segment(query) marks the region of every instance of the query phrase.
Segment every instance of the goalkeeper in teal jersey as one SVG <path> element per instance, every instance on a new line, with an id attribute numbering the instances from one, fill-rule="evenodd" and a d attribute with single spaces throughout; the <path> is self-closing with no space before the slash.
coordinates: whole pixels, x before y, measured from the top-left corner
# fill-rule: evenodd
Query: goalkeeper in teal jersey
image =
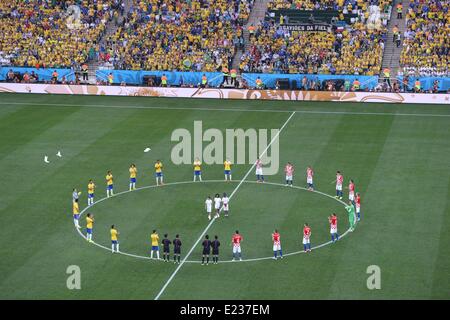
<path id="1" fill-rule="evenodd" d="M 355 208 L 352 203 L 353 202 L 349 201 L 349 205 L 344 208 L 348 211 L 349 217 L 350 231 L 353 232 L 355 227 Z"/>

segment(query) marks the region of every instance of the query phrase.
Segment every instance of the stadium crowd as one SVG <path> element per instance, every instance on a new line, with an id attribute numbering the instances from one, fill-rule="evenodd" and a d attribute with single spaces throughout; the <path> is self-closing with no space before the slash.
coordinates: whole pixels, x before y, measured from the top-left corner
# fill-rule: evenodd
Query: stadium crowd
<path id="1" fill-rule="evenodd" d="M 408 9 L 406 17 L 406 29 L 404 33 L 404 39 L 403 48 L 400 59 L 400 63 L 402 67 L 400 75 L 417 76 L 450 76 L 450 11 L 450 0 L 411 0 Z"/>
<path id="2" fill-rule="evenodd" d="M 344 10 L 344 14 L 346 11 L 355 12 L 358 10 L 357 7 L 364 9 L 368 5 L 372 4 L 376 4 L 380 6 L 382 10 L 385 10 L 388 6 L 392 4 L 392 0 L 374 0 L 370 1 L 358 0 L 270 0 L 268 4 L 268 9 L 271 10 L 289 9 L 308 10 Z"/>
<path id="3" fill-rule="evenodd" d="M 265 20 L 259 24 L 254 35 L 251 39 L 251 46 L 248 52 L 241 57 L 240 72 L 287 73 L 337 74 L 375 75 L 380 72 L 384 40 L 386 35 L 385 30 L 370 30 L 361 22 L 354 23 L 351 28 L 347 28 L 335 34 L 331 32 L 320 32 L 290 31 Z"/>
<path id="4" fill-rule="evenodd" d="M 58 68 L 63 67 L 71 67 L 84 63 L 89 57 L 93 58 L 98 48 L 98 42 L 105 32 L 106 23 L 114 17 L 116 9 L 120 8 L 122 0 L 72 1 L 53 0 L 43 1 L 3 0 L 0 4 L 0 64 L 5 65 Z M 80 9 L 81 14 L 79 20 L 75 11 L 69 7 L 75 3 Z"/>
<path id="5" fill-rule="evenodd" d="M 224 65 L 229 68 L 237 46 L 243 46 L 243 25 L 247 20 L 253 5 L 253 0 L 217 0 L 213 1 L 203 0 L 180 1 L 164 0 L 135 0 L 124 21 L 115 34 L 108 38 L 108 56 L 106 60 L 112 63 L 116 69 L 136 70 L 209 71 L 220 71 Z"/>
<path id="6" fill-rule="evenodd" d="M 224 71 L 224 79 L 230 78 L 236 84 L 236 70 L 228 72 L 237 48 L 244 48 L 244 28 L 254 4 L 254 0 L 130 0 L 131 6 L 125 13 L 125 0 L 45 0 L 5 0 L 0 3 L 0 65 L 9 65 L 42 68 L 72 68 L 76 73 L 74 83 L 80 83 L 79 75 L 88 78 L 86 61 L 96 59 L 116 69 L 132 70 L 193 71 Z M 307 74 L 329 74 L 380 75 L 384 45 L 387 40 L 387 15 L 378 14 L 377 23 L 373 19 L 373 5 L 379 6 L 379 13 L 387 13 L 393 4 L 393 0 L 271 0 L 268 4 L 268 18 L 248 27 L 250 47 L 242 56 L 239 66 L 239 72 Z M 392 86 L 381 84 L 374 89 L 378 91 L 401 91 L 418 89 L 407 86 L 408 80 L 421 76 L 449 76 L 450 0 L 410 0 L 405 17 L 406 30 L 403 35 L 403 48 L 400 59 L 401 69 L 398 75 L 404 75 L 402 83 L 395 81 Z M 276 22 L 274 12 L 282 9 L 313 10 L 337 10 L 337 17 L 333 18 L 333 30 L 312 31 L 298 31 L 286 27 L 289 17 L 281 15 Z M 301 79 L 301 88 L 312 90 L 356 90 L 353 84 L 346 83 L 338 86 L 332 81 L 321 83 L 311 79 Z M 19 73 L 10 71 L 7 77 L 9 81 L 30 83 L 40 81 L 39 76 L 34 72 Z M 81 10 L 80 20 L 76 21 L 76 12 L 70 9 L 73 3 Z M 106 24 L 112 20 L 116 28 L 106 34 Z M 66 79 L 52 76 L 51 82 L 66 83 Z M 101 80 L 110 85 L 114 82 L 110 78 Z M 240 86 L 247 87 L 245 79 L 241 79 Z"/>
<path id="7" fill-rule="evenodd" d="M 269 10 L 288 9 L 293 8 L 309 10 L 318 10 L 333 9 L 339 11 L 339 20 L 344 20 L 344 15 L 348 13 L 356 14 L 358 18 L 352 18 L 351 23 L 342 28 L 336 28 L 335 32 L 327 32 L 291 31 L 283 27 L 284 17 L 280 17 L 280 23 L 276 23 L 273 19 L 260 22 L 257 26 L 253 26 L 250 39 L 251 45 L 249 51 L 241 57 L 240 72 L 287 73 L 338 74 L 373 75 L 380 74 L 383 50 L 387 34 L 387 20 L 385 19 L 377 27 L 369 27 L 366 22 L 369 17 L 369 7 L 367 2 L 350 0 L 329 0 L 325 1 L 309 0 L 272 0 L 268 5 Z M 391 5 L 391 1 L 381 0 L 371 2 L 379 5 L 381 11 L 386 11 L 387 7 Z"/>

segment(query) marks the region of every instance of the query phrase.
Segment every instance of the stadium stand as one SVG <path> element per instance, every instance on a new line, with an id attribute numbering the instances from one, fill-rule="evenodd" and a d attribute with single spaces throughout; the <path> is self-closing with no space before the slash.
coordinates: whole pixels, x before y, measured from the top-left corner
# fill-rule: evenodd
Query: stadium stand
<path id="1" fill-rule="evenodd" d="M 221 70 L 223 66 L 229 67 L 242 34 L 242 26 L 247 19 L 254 1 L 242 0 L 218 0 L 214 1 L 198 0 L 189 1 L 153 0 L 143 1 L 135 0 L 122 26 L 107 40 L 110 44 L 110 60 L 116 69 L 131 70 L 203 71 L 208 72 Z"/>
<path id="2" fill-rule="evenodd" d="M 200 86 L 206 76 L 206 85 L 217 87 L 224 84 L 223 79 L 231 80 L 236 68 L 241 72 L 230 85 L 254 88 L 258 87 L 324 90 L 417 91 L 417 80 L 421 90 L 448 91 L 449 59 L 449 0 L 261 0 L 92 0 L 26 0 L 5 0 L 0 3 L 0 67 L 0 81 L 26 82 L 159 85 L 163 76 L 167 78 L 167 86 Z M 74 4 L 80 8 L 81 21 L 73 21 L 74 12 L 70 6 Z M 398 11 L 400 3 L 409 8 Z M 397 38 L 400 29 L 403 36 Z"/>
<path id="3" fill-rule="evenodd" d="M 379 19 L 378 25 L 369 22 L 372 8 L 365 1 L 337 0 L 320 1 L 312 0 L 272 0 L 268 5 L 268 17 L 259 23 L 251 37 L 251 48 L 241 59 L 240 68 L 242 72 L 262 72 L 326 74 L 376 75 L 380 73 L 382 56 L 386 34 L 387 19 Z M 334 32 L 327 30 L 318 32 L 302 31 L 292 31 L 284 25 L 294 22 L 299 23 L 321 23 L 332 24 Z M 371 1 L 380 6 L 381 11 L 387 12 L 392 1 Z"/>
<path id="4" fill-rule="evenodd" d="M 76 1 L 37 1 L 5 0 L 0 3 L 0 61 L 2 65 L 10 65 L 41 68 L 41 67 L 58 68 L 64 67 L 69 68 L 84 63 L 90 57 L 94 57 L 96 50 L 96 45 L 105 31 L 105 25 L 114 15 L 114 10 L 120 5 L 120 0 Z M 76 19 L 75 12 L 70 12 L 70 6 L 76 3 L 80 10 L 80 21 Z"/>
<path id="5" fill-rule="evenodd" d="M 419 76 L 450 76 L 450 61 L 449 57 L 450 53 L 450 14 L 449 10 L 450 6 L 450 1 L 430 0 L 431 1 L 419 0 L 411 0 L 409 6 L 406 16 L 403 49 L 400 58 L 400 63 L 403 70 L 398 74 L 416 77 Z"/>

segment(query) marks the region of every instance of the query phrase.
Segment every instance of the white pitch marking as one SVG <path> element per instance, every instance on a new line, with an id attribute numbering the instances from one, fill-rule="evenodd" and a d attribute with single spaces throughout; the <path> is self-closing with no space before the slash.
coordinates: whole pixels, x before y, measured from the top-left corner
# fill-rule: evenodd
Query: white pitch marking
<path id="1" fill-rule="evenodd" d="M 387 116 L 401 116 L 424 117 L 450 117 L 450 114 L 440 114 L 418 113 L 417 114 L 411 113 L 400 113 L 378 112 L 362 112 L 340 111 L 319 111 L 297 110 L 267 109 L 246 109 L 232 108 L 228 109 L 224 108 L 186 107 L 149 106 L 127 105 L 129 106 L 121 105 L 100 105 L 78 104 L 66 104 L 44 103 L 32 103 L 10 102 L 0 102 L 0 105 L 24 105 L 65 107 L 76 107 L 99 108 L 135 109 L 142 109 L 173 110 L 187 110 L 191 111 L 195 110 L 202 111 L 222 111 L 229 112 L 227 111 L 244 112 L 258 112 L 281 113 L 289 113 L 294 112 L 298 113 L 311 114 L 338 115 L 364 115 Z"/>
<path id="2" fill-rule="evenodd" d="M 157 295 L 154 300 L 158 300 L 159 298 L 164 292 L 168 286 L 174 278 L 198 244 L 215 221 L 217 217 L 214 217 L 204 230 L 182 261 L 175 270 L 166 282 L 163 287 Z M 262 158 L 269 148 L 278 137 L 283 130 L 295 114 L 293 111 L 291 114 L 281 127 L 275 136 L 261 153 L 258 158 Z M 256 164 L 254 162 L 250 168 L 232 192 L 229 197 L 230 201 L 239 189 L 242 184 L 254 168 Z"/>
<path id="3" fill-rule="evenodd" d="M 316 190 L 311 191 L 306 188 L 298 186 L 293 186 L 294 189 L 304 190 L 322 195 L 339 202 L 345 206 L 348 205 L 341 200 L 337 199 L 333 196 Z M 135 258 L 147 260 L 161 261 L 163 260 L 152 259 L 147 256 L 143 256 L 124 252 L 120 251 L 119 254 Z M 155 185 L 139 187 L 135 190 L 129 191 L 130 190 L 119 192 L 112 197 L 136 191 L 158 187 Z M 247 262 L 252 262 L 273 259 L 273 255 L 268 257 L 244 259 L 238 263 Z M 166 183 L 165 186 L 175 185 L 190 184 L 195 183 L 191 180 L 189 181 L 176 182 L 170 183 Z M 282 256 L 291 256 L 301 254 L 305 252 L 302 250 L 289 253 L 286 253 Z M 321 248 L 332 243 L 331 240 L 327 242 L 311 248 L 313 250 Z M 106 250 L 110 252 L 112 250 L 107 247 L 97 243 L 93 241 L 91 243 L 98 247 Z M 276 186 L 285 187 L 285 185 L 280 183 L 269 182 L 265 182 L 264 185 L 272 185 Z M 203 183 L 223 183 L 223 180 L 203 180 Z M 85 239 L 86 239 L 85 235 L 81 231 L 80 229 L 75 228 L 79 235 Z M 95 202 L 94 205 L 104 201 L 111 198 L 105 197 Z M 200 261 L 194 260 L 186 260 L 185 263 L 201 263 Z M 340 237 L 340 239 L 346 236 L 350 231 L 348 228 Z M 89 209 L 93 207 L 91 206 L 85 208 L 80 212 L 80 216 Z M 230 263 L 234 261 L 230 260 L 221 260 L 220 264 L 221 263 Z M 256 181 L 246 181 L 243 183 L 251 183 L 256 184 Z"/>
<path id="4" fill-rule="evenodd" d="M 46 163 L 50 163 L 49 159 L 48 161 L 48 156 L 44 156 L 44 162 Z"/>

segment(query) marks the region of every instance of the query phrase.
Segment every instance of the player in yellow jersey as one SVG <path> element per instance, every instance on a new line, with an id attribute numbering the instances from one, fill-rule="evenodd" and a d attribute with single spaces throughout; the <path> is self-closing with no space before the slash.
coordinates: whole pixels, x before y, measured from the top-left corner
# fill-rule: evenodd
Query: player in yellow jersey
<path id="1" fill-rule="evenodd" d="M 86 219 L 86 237 L 87 241 L 92 242 L 92 233 L 94 220 L 94 216 L 92 214 L 88 213 Z"/>
<path id="2" fill-rule="evenodd" d="M 79 223 L 79 216 L 80 218 L 79 210 L 78 199 L 76 199 L 72 202 L 73 204 L 73 215 L 74 223 L 77 228 L 80 228 Z"/>
<path id="3" fill-rule="evenodd" d="M 88 187 L 88 206 L 89 206 L 94 204 L 94 197 L 95 187 L 96 187 L 93 181 L 94 180 L 89 180 Z"/>
<path id="4" fill-rule="evenodd" d="M 201 166 L 202 164 L 198 157 L 196 158 L 193 164 L 194 170 L 194 176 L 193 181 L 195 182 L 197 177 L 199 177 L 199 181 L 201 182 L 202 181 L 201 172 Z"/>
<path id="5" fill-rule="evenodd" d="M 136 183 L 137 169 L 135 165 L 136 164 L 131 164 L 130 169 L 129 167 L 130 179 L 129 190 L 135 190 L 136 188 Z"/>
<path id="6" fill-rule="evenodd" d="M 116 253 L 115 252 L 119 253 L 119 246 L 118 235 L 120 234 L 117 229 L 116 230 L 114 225 L 112 225 L 111 228 L 110 232 L 111 236 L 112 248 L 112 253 Z"/>
<path id="7" fill-rule="evenodd" d="M 107 197 L 113 196 L 114 195 L 113 190 L 113 176 L 111 172 L 112 171 L 108 171 L 106 176 L 107 190 Z"/>
<path id="8" fill-rule="evenodd" d="M 156 252 L 157 258 L 159 261 L 159 236 L 156 231 L 157 230 L 153 230 L 153 231 L 151 235 L 151 243 L 152 247 L 151 252 L 151 259 L 153 259 L 153 252 Z"/>
<path id="9" fill-rule="evenodd" d="M 224 163 L 224 169 L 225 181 L 230 181 L 232 180 L 231 167 L 232 164 L 231 163 L 227 158 Z"/>
<path id="10" fill-rule="evenodd" d="M 162 171 L 163 165 L 160 160 L 157 160 L 154 166 L 155 167 L 156 185 L 163 185 L 163 173 Z"/>

